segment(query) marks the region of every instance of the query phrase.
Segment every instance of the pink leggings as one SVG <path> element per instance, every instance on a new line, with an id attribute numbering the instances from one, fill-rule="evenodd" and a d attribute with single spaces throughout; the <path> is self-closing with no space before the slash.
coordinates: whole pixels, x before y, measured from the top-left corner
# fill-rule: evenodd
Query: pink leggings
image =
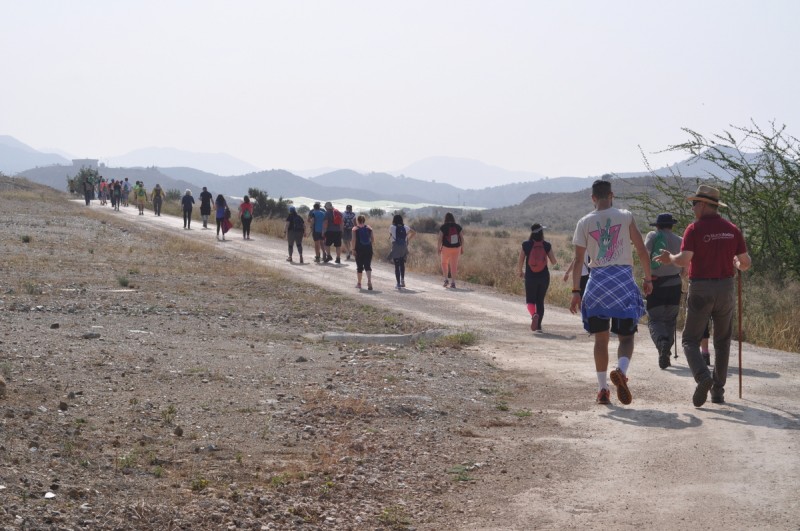
<path id="1" fill-rule="evenodd" d="M 441 254 L 441 260 L 442 274 L 446 277 L 448 273 L 448 264 L 453 279 L 457 277 L 458 263 L 461 252 L 461 247 L 452 248 L 446 247 L 442 247 Z"/>

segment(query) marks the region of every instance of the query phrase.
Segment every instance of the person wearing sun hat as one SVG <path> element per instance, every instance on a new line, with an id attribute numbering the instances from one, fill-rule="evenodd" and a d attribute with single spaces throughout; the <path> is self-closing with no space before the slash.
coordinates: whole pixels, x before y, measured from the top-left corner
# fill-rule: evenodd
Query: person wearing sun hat
<path id="1" fill-rule="evenodd" d="M 645 236 L 645 244 L 651 260 L 651 279 L 653 283 L 653 290 L 646 298 L 646 309 L 648 317 L 650 335 L 659 353 L 658 361 L 660 369 L 665 369 L 670 366 L 670 354 L 674 340 L 682 288 L 681 274 L 684 269 L 673 264 L 663 265 L 655 260 L 665 249 L 676 254 L 680 251 L 682 238 L 673 233 L 673 227 L 677 222 L 670 213 L 663 213 L 658 215 L 654 223 L 649 224 L 657 229 L 650 232 Z"/>
<path id="2" fill-rule="evenodd" d="M 696 383 L 693 399 L 694 407 L 701 407 L 706 401 L 710 391 L 712 403 L 724 404 L 724 388 L 726 383 L 736 301 L 734 286 L 734 277 L 736 270 L 745 271 L 751 267 L 751 261 L 743 235 L 737 226 L 720 216 L 717 209 L 728 206 L 720 200 L 720 190 L 707 185 L 700 185 L 695 194 L 687 198 L 692 204 L 695 220 L 685 229 L 680 252 L 675 254 L 665 249 L 657 259 L 663 266 L 671 264 L 681 267 L 688 267 L 689 284 L 686 319 L 682 335 L 682 347 Z M 715 357 L 713 373 L 710 372 L 700 352 L 700 342 L 710 317 L 713 321 L 713 341 Z"/>

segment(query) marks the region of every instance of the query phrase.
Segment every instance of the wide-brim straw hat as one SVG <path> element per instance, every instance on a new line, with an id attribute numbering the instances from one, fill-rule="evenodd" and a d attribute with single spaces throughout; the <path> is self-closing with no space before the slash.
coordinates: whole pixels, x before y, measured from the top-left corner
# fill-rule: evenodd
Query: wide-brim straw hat
<path id="1" fill-rule="evenodd" d="M 694 196 L 687 197 L 687 201 L 701 201 L 713 205 L 723 207 L 727 207 L 728 205 L 720 201 L 720 191 L 713 187 L 706 185 L 699 185 Z"/>

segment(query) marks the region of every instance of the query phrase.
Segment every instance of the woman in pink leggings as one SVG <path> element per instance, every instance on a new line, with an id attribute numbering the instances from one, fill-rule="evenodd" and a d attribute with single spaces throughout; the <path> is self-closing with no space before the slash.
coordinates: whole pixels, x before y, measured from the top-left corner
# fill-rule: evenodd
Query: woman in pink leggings
<path id="1" fill-rule="evenodd" d="M 462 227 L 456 223 L 453 214 L 448 212 L 445 216 L 443 225 L 440 228 L 438 247 L 438 251 L 441 257 L 441 266 L 444 279 L 444 287 L 456 288 L 455 279 L 457 275 L 459 257 L 464 251 L 464 240 L 462 232 Z M 452 278 L 448 279 L 448 271 Z"/>

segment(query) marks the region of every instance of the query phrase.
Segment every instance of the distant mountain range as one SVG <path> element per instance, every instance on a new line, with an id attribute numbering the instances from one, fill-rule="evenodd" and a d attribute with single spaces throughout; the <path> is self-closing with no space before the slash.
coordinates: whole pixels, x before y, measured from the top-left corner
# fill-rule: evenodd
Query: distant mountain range
<path id="1" fill-rule="evenodd" d="M 9 175 L 25 170 L 39 166 L 47 166 L 55 164 L 71 164 L 70 160 L 58 154 L 40 152 L 10 136 L 6 135 L 0 135 L 0 171 Z"/>
<path id="2" fill-rule="evenodd" d="M 493 167 L 474 160 L 437 157 L 426 159 L 403 169 L 398 176 L 387 173 L 362 173 L 346 169 L 330 171 L 308 178 L 283 170 L 256 171 L 253 166 L 224 154 L 198 154 L 163 148 L 150 148 L 132 152 L 124 156 L 110 158 L 100 165 L 100 175 L 115 179 L 127 177 L 131 180 L 142 180 L 150 187 L 157 183 L 166 189 L 193 190 L 196 194 L 204 185 L 214 193 L 236 196 L 244 196 L 250 188 L 258 188 L 275 198 L 307 197 L 328 200 L 344 198 L 366 201 L 384 200 L 400 203 L 428 204 L 470 208 L 497 208 L 519 204 L 533 194 L 574 192 L 587 189 L 598 176 L 543 178 L 535 173 L 515 172 Z M 75 175 L 79 169 L 61 155 L 40 152 L 9 136 L 0 136 L 0 172 L 16 174 L 60 190 L 65 190 L 67 177 Z M 692 176 L 707 177 L 710 171 L 719 169 L 709 163 L 695 158 L 655 171 L 656 175 L 666 175 L 676 170 L 686 177 Z M 436 181 L 437 171 L 451 175 L 464 175 L 464 182 L 497 182 L 492 176 L 503 175 L 502 179 L 533 179 L 479 189 L 463 188 Z M 238 167 L 245 169 L 241 174 L 226 176 L 206 169 L 214 166 L 227 168 Z M 159 161 L 194 160 L 202 169 L 181 165 L 161 165 Z M 648 175 L 645 171 L 618 174 L 622 179 Z M 427 179 L 407 176 L 405 172 L 425 175 Z M 139 164 L 144 160 L 151 161 L 146 164 Z"/>
<path id="3" fill-rule="evenodd" d="M 115 167 L 175 167 L 179 166 L 197 168 L 213 174 L 230 176 L 256 172 L 260 168 L 224 153 L 195 153 L 172 148 L 151 147 L 132 151 L 122 156 L 106 157 L 102 159 L 106 166 Z"/>

